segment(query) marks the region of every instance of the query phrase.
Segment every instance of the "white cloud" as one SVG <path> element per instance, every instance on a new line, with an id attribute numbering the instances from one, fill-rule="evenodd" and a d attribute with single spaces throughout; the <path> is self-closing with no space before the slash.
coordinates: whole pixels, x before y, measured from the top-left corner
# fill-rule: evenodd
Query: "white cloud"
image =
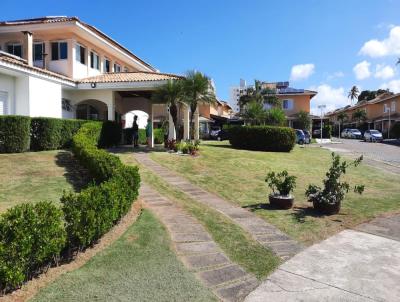
<path id="1" fill-rule="evenodd" d="M 298 80 L 302 80 L 306 79 L 311 76 L 314 72 L 315 66 L 314 64 L 300 64 L 298 65 L 294 65 L 291 70 L 291 74 L 290 79 L 295 81 Z"/>
<path id="2" fill-rule="evenodd" d="M 329 74 L 327 77 L 327 80 L 332 80 L 337 78 L 341 78 L 344 77 L 344 73 L 342 71 L 339 71 L 335 72 L 333 74 Z"/>
<path id="3" fill-rule="evenodd" d="M 357 80 L 362 80 L 370 77 L 371 75 L 369 68 L 371 64 L 365 60 L 361 62 L 354 66 L 353 70 L 355 74 Z"/>
<path id="4" fill-rule="evenodd" d="M 395 93 L 399 93 L 400 91 L 400 79 L 396 79 L 398 80 L 392 80 L 387 83 L 383 83 L 380 87 L 380 89 L 388 89 L 393 92 Z"/>
<path id="5" fill-rule="evenodd" d="M 377 64 L 376 67 L 376 71 L 374 75 L 375 78 L 384 79 L 384 80 L 387 79 L 392 78 L 395 74 L 395 70 L 391 67 L 387 65 L 386 66 L 383 64 Z"/>
<path id="6" fill-rule="evenodd" d="M 390 29 L 389 37 L 382 40 L 373 39 L 366 42 L 362 47 L 359 52 L 360 54 L 365 55 L 372 57 L 381 57 L 391 55 L 400 55 L 400 26 L 395 26 Z"/>
<path id="7" fill-rule="evenodd" d="M 322 84 L 318 86 L 313 86 L 308 89 L 316 91 L 319 93 L 311 99 L 311 113 L 316 115 L 320 115 L 320 109 L 318 109 L 318 105 L 326 105 L 325 113 L 344 106 L 348 105 L 349 101 L 343 87 L 334 88 L 326 84 Z"/>

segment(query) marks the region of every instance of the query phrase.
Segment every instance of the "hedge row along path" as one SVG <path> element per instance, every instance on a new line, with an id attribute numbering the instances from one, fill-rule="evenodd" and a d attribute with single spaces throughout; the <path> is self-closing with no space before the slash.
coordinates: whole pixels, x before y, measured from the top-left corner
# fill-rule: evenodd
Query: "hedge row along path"
<path id="1" fill-rule="evenodd" d="M 204 228 L 198 221 L 168 199 L 157 192 L 146 184 L 142 184 L 140 191 L 140 196 L 148 208 L 153 211 L 163 224 L 167 227 L 174 245 L 175 250 L 178 255 L 187 268 L 195 273 L 198 278 L 218 297 L 224 301 L 241 301 L 253 290 L 259 285 L 258 280 L 252 275 L 247 273 L 243 268 L 236 264 L 232 263 L 229 259 L 218 246 Z"/>
<path id="2" fill-rule="evenodd" d="M 299 243 L 288 236 L 272 225 L 245 209 L 238 207 L 214 194 L 210 193 L 191 183 L 184 178 L 157 163 L 150 158 L 148 153 L 134 153 L 134 155 L 137 161 L 154 172 L 168 183 L 176 187 L 193 199 L 210 207 L 218 211 L 231 219 L 246 231 L 257 241 L 262 245 L 272 251 L 283 260 L 287 260 L 302 250 L 303 246 Z"/>

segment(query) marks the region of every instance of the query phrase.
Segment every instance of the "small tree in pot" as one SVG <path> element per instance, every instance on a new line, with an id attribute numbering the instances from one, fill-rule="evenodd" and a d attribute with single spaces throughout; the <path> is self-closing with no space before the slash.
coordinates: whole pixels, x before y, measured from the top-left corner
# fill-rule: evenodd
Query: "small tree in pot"
<path id="1" fill-rule="evenodd" d="M 276 207 L 284 209 L 288 209 L 293 206 L 294 198 L 290 193 L 292 192 L 296 185 L 296 176 L 289 176 L 287 171 L 285 170 L 279 173 L 272 172 L 268 173 L 265 182 L 267 182 L 269 187 L 273 192 L 269 195 L 269 200 L 270 204 Z"/>
<path id="2" fill-rule="evenodd" d="M 355 167 L 359 165 L 363 158 L 362 156 L 355 160 L 349 163 L 345 161 L 341 161 L 339 155 L 332 154 L 332 164 L 327 173 L 326 174 L 326 179 L 323 181 L 324 187 L 323 189 L 311 183 L 305 193 L 309 201 L 313 203 L 314 208 L 318 211 L 329 215 L 339 213 L 341 205 L 346 193 L 348 193 L 350 189 L 350 184 L 346 182 L 341 182 L 340 178 L 342 174 L 346 174 L 347 169 L 351 166 Z M 364 185 L 356 185 L 353 192 L 361 194 L 364 190 Z"/>

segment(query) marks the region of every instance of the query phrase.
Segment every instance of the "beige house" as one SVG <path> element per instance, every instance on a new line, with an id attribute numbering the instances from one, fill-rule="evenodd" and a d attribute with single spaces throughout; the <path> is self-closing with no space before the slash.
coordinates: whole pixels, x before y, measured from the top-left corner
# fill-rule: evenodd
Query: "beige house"
<path id="1" fill-rule="evenodd" d="M 174 138 L 172 120 L 165 105 L 151 102 L 151 93 L 169 80 L 180 79 L 181 76 L 162 72 L 138 57 L 129 50 L 93 26 L 85 23 L 75 17 L 45 17 L 32 19 L 0 22 L 0 115 L 15 114 L 19 115 L 102 120 L 120 120 L 123 115 L 133 110 L 140 110 L 146 112 L 152 121 L 162 118 L 170 121 L 170 136 Z M 182 112 L 184 138 L 189 138 L 189 109 L 183 105 Z M 195 137 L 199 136 L 200 113 L 195 113 Z"/>
<path id="2" fill-rule="evenodd" d="M 388 93 L 384 93 L 377 96 L 375 99 L 367 101 L 361 101 L 353 106 L 347 106 L 325 114 L 334 125 L 339 125 L 338 114 L 343 113 L 348 117 L 343 123 L 343 127 L 356 127 L 356 122 L 353 118 L 353 114 L 358 110 L 363 110 L 366 114 L 366 119 L 365 121 L 370 129 L 376 129 L 382 132 L 387 132 L 389 128 L 396 122 L 400 122 L 400 93 L 396 94 Z"/>

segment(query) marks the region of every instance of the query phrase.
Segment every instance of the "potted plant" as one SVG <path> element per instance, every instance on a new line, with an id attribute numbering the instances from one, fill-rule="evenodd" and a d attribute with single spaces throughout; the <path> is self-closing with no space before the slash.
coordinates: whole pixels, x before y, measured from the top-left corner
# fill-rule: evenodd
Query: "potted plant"
<path id="1" fill-rule="evenodd" d="M 355 160 L 349 163 L 345 161 L 341 161 L 339 155 L 332 154 L 332 164 L 327 173 L 326 174 L 326 178 L 323 182 L 323 189 L 311 183 L 305 193 L 309 201 L 313 203 L 313 208 L 322 213 L 327 215 L 336 214 L 340 211 L 341 205 L 346 193 L 348 193 L 350 189 L 350 184 L 346 182 L 341 182 L 340 179 L 343 174 L 346 174 L 347 169 L 351 166 L 355 167 L 359 165 L 363 158 L 362 156 Z M 353 192 L 361 194 L 364 190 L 364 185 L 356 185 Z"/>
<path id="2" fill-rule="evenodd" d="M 283 209 L 288 209 L 293 206 L 294 198 L 290 193 L 292 192 L 296 185 L 296 176 L 289 176 L 287 171 L 285 170 L 279 173 L 271 172 L 267 174 L 265 181 L 268 185 L 272 192 L 269 196 L 269 201 L 272 206 Z"/>

